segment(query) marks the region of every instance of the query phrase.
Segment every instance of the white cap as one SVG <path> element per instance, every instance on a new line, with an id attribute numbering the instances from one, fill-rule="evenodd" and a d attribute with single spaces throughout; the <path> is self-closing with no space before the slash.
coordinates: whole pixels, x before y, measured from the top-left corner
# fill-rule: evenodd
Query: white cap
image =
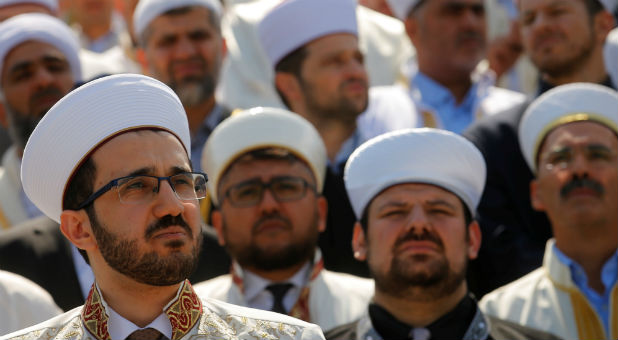
<path id="1" fill-rule="evenodd" d="M 486 166 L 483 156 L 473 144 L 464 138 L 449 131 L 427 128 L 400 130 L 378 136 L 364 143 L 352 153 L 345 167 L 344 179 L 347 192 L 356 217 L 360 220 L 364 211 L 375 196 L 391 186 L 406 183 L 424 183 L 438 186 L 452 192 L 464 202 L 472 214 L 475 212 L 484 188 L 486 176 Z"/>
<path id="2" fill-rule="evenodd" d="M 599 0 L 607 11 L 613 14 L 614 14 L 618 6 L 618 1 L 616 0 Z"/>
<path id="3" fill-rule="evenodd" d="M 47 8 L 53 14 L 57 13 L 58 9 L 58 0 L 0 0 L 0 8 L 14 5 L 29 4 L 34 4 L 43 6 Z"/>
<path id="4" fill-rule="evenodd" d="M 63 197 L 67 183 L 78 167 L 90 154 L 98 146 L 117 135 L 136 129 L 151 128 L 169 131 L 180 140 L 186 150 L 190 150 L 190 135 L 186 114 L 180 101 L 174 92 L 164 84 L 159 81 L 146 76 L 134 74 L 120 74 L 97 79 L 84 85 L 71 92 L 55 104 L 40 121 L 28 140 L 22 159 L 21 175 L 24 191 L 33 203 L 44 213 L 55 221 L 60 222 Z"/>
<path id="5" fill-rule="evenodd" d="M 17 46 L 27 41 L 38 41 L 52 45 L 61 51 L 69 62 L 74 79 L 74 83 L 82 80 L 82 72 L 79 57 L 79 44 L 76 37 L 71 29 L 62 21 L 49 15 L 40 13 L 28 13 L 15 16 L 0 23 L 0 79 L 2 76 L 5 58 L 10 51 Z"/>
<path id="6" fill-rule="evenodd" d="M 210 196 L 214 204 L 218 204 L 218 197 L 217 188 L 222 175 L 237 158 L 250 151 L 270 147 L 286 149 L 305 162 L 311 168 L 316 180 L 316 188 L 318 192 L 322 192 L 326 170 L 327 156 L 324 144 L 318 132 L 313 125 L 297 114 L 283 109 L 258 107 L 236 113 L 221 123 L 215 128 L 207 141 L 203 150 L 202 167 L 209 177 L 208 186 Z"/>
<path id="7" fill-rule="evenodd" d="M 396 17 L 401 20 L 405 20 L 408 16 L 410 12 L 421 0 L 386 0 L 391 10 Z"/>
<path id="8" fill-rule="evenodd" d="M 618 93 L 607 87 L 592 83 L 572 83 L 553 88 L 540 96 L 528 107 L 521 120 L 519 127 L 519 142 L 524 158 L 533 172 L 537 172 L 537 155 L 543 141 L 549 132 L 560 125 L 580 121 L 596 121 L 618 133 Z"/>
<path id="9" fill-rule="evenodd" d="M 356 0 L 285 0 L 271 10 L 258 25 L 258 36 L 273 68 L 277 65 L 280 60 L 298 48 L 316 39 L 326 35 L 338 33 L 348 33 L 357 35 Z"/>
<path id="10" fill-rule="evenodd" d="M 220 17 L 222 13 L 222 8 L 219 0 L 139 0 L 133 15 L 133 24 L 135 33 L 138 37 L 142 35 L 143 31 L 147 28 L 151 21 L 168 11 L 182 7 L 195 6 L 199 6 L 204 7 L 213 12 L 218 17 Z"/>

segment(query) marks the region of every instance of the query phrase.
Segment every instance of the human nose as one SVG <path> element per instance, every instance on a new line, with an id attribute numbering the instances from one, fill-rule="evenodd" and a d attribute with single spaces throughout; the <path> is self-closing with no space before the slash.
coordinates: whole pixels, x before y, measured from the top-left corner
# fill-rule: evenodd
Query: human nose
<path id="1" fill-rule="evenodd" d="M 259 203 L 260 209 L 264 211 L 273 211 L 278 209 L 279 203 L 275 197 L 271 187 L 269 186 L 264 186 L 263 189 L 260 202 Z"/>
<path id="2" fill-rule="evenodd" d="M 35 79 L 36 81 L 36 85 L 39 87 L 47 87 L 49 84 L 53 82 L 55 78 L 54 77 L 46 68 L 41 67 L 37 70 Z"/>
<path id="3" fill-rule="evenodd" d="M 168 179 L 160 179 L 157 192 L 155 194 L 155 203 L 154 212 L 155 216 L 160 217 L 167 216 L 165 215 L 177 216 L 184 211 L 184 206 L 183 204 L 172 187 Z"/>
<path id="4" fill-rule="evenodd" d="M 185 37 L 186 38 L 180 38 L 178 42 L 175 47 L 175 53 L 176 57 L 181 58 L 191 57 L 191 56 L 195 55 L 196 48 L 195 47 L 191 40 Z"/>
<path id="5" fill-rule="evenodd" d="M 416 229 L 414 230 L 420 232 L 424 229 L 426 229 L 429 227 L 429 223 L 427 215 L 422 207 L 416 204 L 412 209 L 409 215 L 406 225 L 406 230 L 412 229 Z"/>

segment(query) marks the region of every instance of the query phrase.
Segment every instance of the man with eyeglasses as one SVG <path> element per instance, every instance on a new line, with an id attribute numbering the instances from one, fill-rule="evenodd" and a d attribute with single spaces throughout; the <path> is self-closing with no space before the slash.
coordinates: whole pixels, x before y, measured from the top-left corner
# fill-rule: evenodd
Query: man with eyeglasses
<path id="1" fill-rule="evenodd" d="M 70 93 L 54 106 L 36 127 L 25 148 L 21 171 L 25 191 L 35 204 L 48 216 L 58 222 L 65 237 L 83 252 L 94 273 L 95 280 L 85 304 L 48 321 L 8 335 L 6 339 L 169 339 L 173 340 L 194 338 L 200 335 L 225 339 L 247 338 L 259 331 L 260 335 L 288 339 L 323 339 L 320 328 L 292 318 L 253 310 L 198 297 L 187 279 L 196 265 L 201 244 L 201 222 L 198 200 L 206 196 L 206 174 L 192 171 L 190 156 L 190 135 L 187 118 L 180 101 L 173 91 L 161 82 L 145 76 L 127 74 L 107 77 L 89 83 Z"/>
<path id="2" fill-rule="evenodd" d="M 519 139 L 524 157 L 536 177 L 530 185 L 532 207 L 548 214 L 554 237 L 547 242 L 542 267 L 519 279 L 486 295 L 481 301 L 481 307 L 486 313 L 531 327 L 549 331 L 563 339 L 618 339 L 618 205 L 618 93 L 604 86 L 588 83 L 575 83 L 557 87 L 540 96 L 526 111 L 519 127 Z"/>
<path id="3" fill-rule="evenodd" d="M 317 245 L 319 234 L 326 228 L 327 203 L 322 194 L 327 164 L 326 149 L 317 130 L 307 120 L 287 110 L 268 108 L 256 108 L 233 115 L 219 125 L 206 143 L 202 159 L 203 167 L 211 176 L 208 186 L 209 194 L 217 208 L 212 215 L 212 222 L 219 236 L 219 241 L 233 258 L 232 273 L 197 284 L 195 288 L 199 295 L 218 299 L 235 304 L 287 314 L 317 324 L 326 330 L 360 317 L 372 294 L 373 284 L 371 280 L 325 270 L 321 254 Z"/>

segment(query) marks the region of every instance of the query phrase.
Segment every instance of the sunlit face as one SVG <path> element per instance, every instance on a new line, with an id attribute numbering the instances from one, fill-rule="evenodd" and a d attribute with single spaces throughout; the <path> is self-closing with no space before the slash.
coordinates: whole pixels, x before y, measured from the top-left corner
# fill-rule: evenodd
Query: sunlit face
<path id="1" fill-rule="evenodd" d="M 618 204 L 618 138 L 612 130 L 600 124 L 592 122 L 577 122 L 560 126 L 549 133 L 540 149 L 537 178 L 531 185 L 532 204 L 537 210 L 546 211 L 555 229 L 567 225 L 607 224 L 602 221 L 618 221 L 618 213 L 616 208 Z"/>
<path id="2" fill-rule="evenodd" d="M 15 143 L 23 147 L 39 121 L 53 105 L 72 89 L 74 80 L 70 65 L 62 52 L 53 46 L 39 41 L 27 41 L 17 46 L 8 53 L 4 61 L 1 81 L 5 107 L 7 111 L 10 130 Z"/>
<path id="3" fill-rule="evenodd" d="M 333 119 L 354 122 L 357 116 L 366 109 L 368 101 L 368 80 L 363 61 L 363 56 L 358 47 L 358 40 L 353 34 L 332 34 L 317 39 L 305 45 L 307 55 L 302 65 L 300 84 L 308 111 L 325 119 Z"/>
<path id="4" fill-rule="evenodd" d="M 261 201 L 253 206 L 237 207 L 225 196 L 229 189 L 249 180 L 258 179 L 266 183 L 277 177 L 286 176 L 300 177 L 315 187 L 315 180 L 309 168 L 299 161 L 277 160 L 264 160 L 241 161 L 234 163 L 227 172 L 219 185 L 220 201 L 219 211 L 213 212 L 213 225 L 218 231 L 220 243 L 224 245 L 232 257 L 244 268 L 262 270 L 286 269 L 311 259 L 316 249 L 319 233 L 325 229 L 326 203 L 324 198 L 316 194 L 311 188 L 307 188 L 304 196 L 296 200 L 284 202 L 277 201 L 270 190 L 265 190 Z"/>
<path id="5" fill-rule="evenodd" d="M 221 34 L 211 21 L 209 10 L 202 7 L 194 7 L 190 10 L 179 14 L 157 16 L 148 26 L 144 44 L 146 57 L 150 74 L 170 86 L 177 94 L 185 107 L 191 107 L 202 103 L 206 100 L 212 98 L 218 80 L 222 59 L 225 52 L 225 47 Z"/>
<path id="6" fill-rule="evenodd" d="M 484 4 L 482 0 L 425 0 L 416 11 L 406 19 L 406 29 L 417 51 L 420 69 L 428 68 L 435 69 L 436 67 L 466 75 L 473 71 L 485 54 L 486 40 L 486 24 Z"/>
<path id="7" fill-rule="evenodd" d="M 598 40 L 597 35 L 583 0 L 521 0 L 519 4 L 520 14 L 520 22 L 522 42 L 527 54 L 540 71 L 554 77 L 569 73 L 578 68 L 583 62 L 589 58 Z"/>
<path id="8" fill-rule="evenodd" d="M 475 221 L 468 228 L 465 224 L 464 208 L 459 198 L 452 193 L 434 185 L 409 183 L 392 186 L 376 196 L 368 207 L 367 223 L 369 227 L 359 240 L 360 225 L 355 232 L 354 248 L 357 253 L 364 254 L 360 259 L 366 258 L 377 288 L 385 293 L 408 299 L 428 301 L 451 294 L 464 283 L 468 260 L 475 258 L 480 244 L 477 225 Z"/>
<path id="9" fill-rule="evenodd" d="M 201 239 L 199 204 L 197 200 L 189 201 L 180 201 L 167 181 L 161 181 L 158 193 L 152 201 L 138 204 L 120 203 L 117 191 L 113 189 L 107 192 L 94 201 L 95 218 L 90 217 L 90 223 L 98 245 L 98 250 L 109 268 L 141 283 L 158 286 L 171 285 L 180 282 L 189 276 L 197 262 Z M 144 130 L 125 133 L 110 140 L 93 153 L 92 158 L 97 170 L 94 185 L 95 191 L 115 178 L 131 175 L 169 176 L 181 172 L 192 171 L 186 152 L 178 139 L 168 132 Z"/>

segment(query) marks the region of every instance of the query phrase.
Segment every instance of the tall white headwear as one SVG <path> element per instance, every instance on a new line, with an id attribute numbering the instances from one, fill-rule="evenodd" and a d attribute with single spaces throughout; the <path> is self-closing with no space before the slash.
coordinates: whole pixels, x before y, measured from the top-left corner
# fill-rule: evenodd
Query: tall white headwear
<path id="1" fill-rule="evenodd" d="M 618 1 L 616 0 L 599 0 L 607 11 L 613 14 L 615 13 L 618 8 Z"/>
<path id="2" fill-rule="evenodd" d="M 295 113 L 283 109 L 258 107 L 236 113 L 221 123 L 215 128 L 207 141 L 203 150 L 202 167 L 209 176 L 208 187 L 210 196 L 214 204 L 218 205 L 218 185 L 222 176 L 236 159 L 250 151 L 270 147 L 286 149 L 306 163 L 312 171 L 316 180 L 316 188 L 318 192 L 322 192 L 326 170 L 327 156 L 325 146 L 318 132 L 312 124 Z"/>
<path id="3" fill-rule="evenodd" d="M 21 169 L 21 175 L 24 191 L 35 205 L 48 216 L 58 222 L 63 209 L 62 202 L 68 182 L 80 165 L 96 148 L 115 136 L 135 129 L 158 129 L 167 131 L 177 137 L 186 150 L 190 150 L 190 134 L 186 114 L 179 99 L 171 89 L 159 81 L 146 76 L 134 74 L 119 74 L 98 79 L 84 85 L 71 92 L 55 104 L 41 120 L 31 135 L 24 150 Z"/>
<path id="4" fill-rule="evenodd" d="M 63 53 L 70 65 L 75 82 L 82 81 L 82 72 L 79 57 L 79 44 L 75 35 L 71 29 L 62 21 L 49 15 L 40 13 L 27 13 L 15 16 L 0 23 L 0 79 L 2 76 L 5 59 L 8 53 L 17 46 L 28 41 L 38 41 L 49 44 L 55 47 Z"/>
<path id="5" fill-rule="evenodd" d="M 391 10 L 396 17 L 402 21 L 406 19 L 411 11 L 421 0 L 386 0 Z"/>
<path id="6" fill-rule="evenodd" d="M 35 4 L 43 6 L 47 8 L 52 14 L 56 14 L 58 10 L 58 0 L 0 0 L 0 8 L 9 6 L 13 5 L 30 4 Z"/>
<path id="7" fill-rule="evenodd" d="M 133 15 L 133 26 L 136 36 L 140 37 L 152 20 L 168 11 L 182 7 L 193 6 L 199 6 L 204 7 L 213 12 L 217 17 L 221 17 L 222 13 L 222 8 L 220 0 L 139 0 Z"/>
<path id="8" fill-rule="evenodd" d="M 524 114 L 519 126 L 519 142 L 524 158 L 533 172 L 537 173 L 537 160 L 541 145 L 545 138 L 552 130 L 561 125 L 581 121 L 594 121 L 604 125 L 618 133 L 618 93 L 607 87 L 592 83 L 572 83 L 553 88 L 536 99 L 528 108 Z"/>
<path id="9" fill-rule="evenodd" d="M 473 144 L 464 138 L 449 131 L 427 128 L 400 130 L 378 136 L 364 143 L 353 152 L 345 166 L 344 179 L 347 192 L 356 217 L 360 220 L 369 203 L 384 190 L 394 185 L 406 183 L 421 183 L 434 185 L 450 191 L 463 201 L 473 215 L 475 212 L 484 188 L 486 176 L 486 166 L 483 156 Z"/>
<path id="10" fill-rule="evenodd" d="M 258 25 L 258 36 L 273 68 L 277 65 L 280 60 L 298 48 L 316 39 L 326 35 L 338 33 L 347 33 L 358 35 L 356 15 L 357 0 L 285 0 L 271 10 Z"/>

